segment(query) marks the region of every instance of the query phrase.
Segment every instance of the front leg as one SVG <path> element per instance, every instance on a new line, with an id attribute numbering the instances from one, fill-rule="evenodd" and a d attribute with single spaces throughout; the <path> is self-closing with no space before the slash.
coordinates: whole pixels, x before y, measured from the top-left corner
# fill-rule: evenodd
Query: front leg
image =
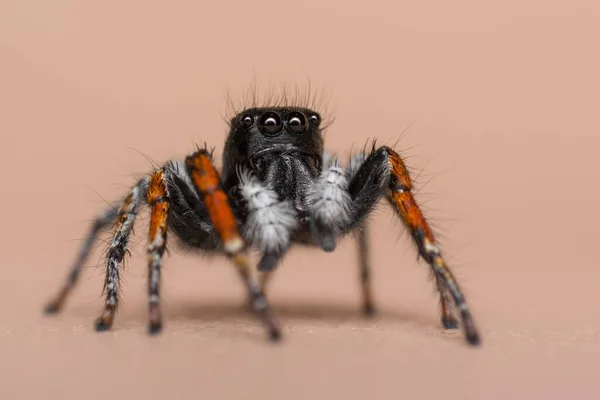
<path id="1" fill-rule="evenodd" d="M 464 296 L 455 278 L 445 262 L 429 225 L 413 195 L 413 184 L 409 173 L 401 157 L 389 147 L 383 146 L 378 149 L 374 149 L 357 170 L 351 171 L 352 177 L 349 187 L 349 191 L 353 201 L 353 223 L 359 223 L 370 213 L 380 197 L 384 193 L 410 232 L 421 256 L 430 266 L 436 278 L 442 309 L 442 322 L 445 328 L 456 326 L 456 320 L 452 314 L 449 302 L 450 294 L 460 314 L 467 341 L 474 345 L 479 344 L 480 338 Z"/>
<path id="2" fill-rule="evenodd" d="M 276 340 L 281 338 L 279 323 L 272 311 L 268 301 L 251 275 L 246 249 L 246 243 L 239 232 L 236 219 L 231 206 L 230 199 L 223 189 L 221 178 L 214 165 L 211 154 L 206 149 L 201 149 L 185 158 L 186 167 L 194 188 L 206 207 L 212 224 L 217 232 L 221 241 L 224 252 L 231 260 L 235 266 L 246 287 L 250 303 L 253 309 L 260 317 L 268 329 L 271 339 Z"/>

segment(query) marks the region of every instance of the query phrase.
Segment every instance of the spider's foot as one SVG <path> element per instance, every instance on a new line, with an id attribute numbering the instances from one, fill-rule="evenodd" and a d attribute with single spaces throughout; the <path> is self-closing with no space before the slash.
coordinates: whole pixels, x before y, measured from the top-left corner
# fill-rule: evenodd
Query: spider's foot
<path id="1" fill-rule="evenodd" d="M 257 292 L 253 297 L 250 302 L 252 308 L 252 312 L 257 314 L 266 326 L 268 330 L 270 340 L 274 342 L 280 341 L 282 337 L 278 321 L 271 309 L 265 296 L 261 292 Z"/>
<path id="2" fill-rule="evenodd" d="M 162 330 L 163 325 L 162 324 L 162 318 L 161 314 L 160 309 L 157 305 L 153 304 L 150 306 L 149 317 L 148 334 L 155 335 L 159 334 Z"/>
<path id="3" fill-rule="evenodd" d="M 99 319 L 96 320 L 95 325 L 95 330 L 98 332 L 102 332 L 110 330 L 111 326 L 112 326 L 112 322 L 108 322 L 103 320 L 99 318 Z"/>
<path id="4" fill-rule="evenodd" d="M 282 339 L 282 335 L 280 330 L 278 329 L 271 329 L 269 333 L 269 339 L 273 342 L 280 342 Z"/>
<path id="5" fill-rule="evenodd" d="M 481 344 L 481 340 L 479 334 L 476 332 L 468 332 L 466 335 L 466 339 L 469 344 L 473 346 L 477 346 Z"/>
<path id="6" fill-rule="evenodd" d="M 376 315 L 377 311 L 374 305 L 369 303 L 367 304 L 365 304 L 363 308 L 363 315 L 368 318 L 373 317 Z"/>
<path id="7" fill-rule="evenodd" d="M 465 339 L 470 345 L 477 346 L 481 343 L 481 339 L 479 334 L 475 326 L 474 322 L 470 313 L 468 310 L 464 310 L 461 312 L 461 316 L 464 328 L 465 334 Z"/>
<path id="8" fill-rule="evenodd" d="M 64 304 L 65 300 L 67 296 L 68 290 L 67 288 L 63 288 L 58 295 L 46 304 L 44 308 L 44 313 L 48 315 L 52 315 L 58 313 L 62 308 Z"/>
<path id="9" fill-rule="evenodd" d="M 96 319 L 95 324 L 95 328 L 97 332 L 109 331 L 113 323 L 115 310 L 114 306 L 107 306 L 103 313 L 100 317 Z"/>
<path id="10" fill-rule="evenodd" d="M 443 316 L 442 319 L 442 324 L 445 329 L 457 329 L 459 325 L 458 320 L 452 315 L 448 315 L 450 316 Z"/>
<path id="11" fill-rule="evenodd" d="M 58 313 L 61 309 L 61 305 L 56 302 L 57 301 L 54 301 L 50 302 L 45 306 L 43 310 L 44 314 L 49 315 L 54 315 Z"/>
<path id="12" fill-rule="evenodd" d="M 161 333 L 162 331 L 163 326 L 161 321 L 157 321 L 153 322 L 150 322 L 148 326 L 148 334 L 151 335 L 157 335 Z"/>
<path id="13" fill-rule="evenodd" d="M 261 319 L 263 319 L 267 326 L 268 332 L 269 340 L 273 342 L 278 342 L 282 340 L 282 334 L 279 327 L 278 323 L 273 316 L 269 310 L 265 313 L 259 311 L 258 314 Z M 256 307 L 254 301 L 248 301 L 246 304 L 247 310 L 254 314 L 257 313 Z"/>

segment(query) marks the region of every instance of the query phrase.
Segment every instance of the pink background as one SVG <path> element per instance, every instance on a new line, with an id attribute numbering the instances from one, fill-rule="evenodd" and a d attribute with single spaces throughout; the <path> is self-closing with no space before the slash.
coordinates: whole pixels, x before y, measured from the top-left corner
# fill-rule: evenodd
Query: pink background
<path id="1" fill-rule="evenodd" d="M 485 399 L 598 399 L 600 273 L 596 247 L 599 239 L 600 53 L 600 6 L 597 1 L 392 1 L 346 2 L 338 0 L 230 2 L 52 1 L 3 0 L 0 5 L 0 146 L 2 214 L 0 280 L 0 398 L 9 399 L 203 398 L 210 399 L 404 398 Z M 284 326 L 285 342 L 274 347 L 265 341 L 262 327 L 242 311 L 243 290 L 228 262 L 187 256 L 174 251 L 166 258 L 163 285 L 166 328 L 161 337 L 146 337 L 146 216 L 140 220 L 124 275 L 123 304 L 112 332 L 98 335 L 91 328 L 102 306 L 103 243 L 99 245 L 64 313 L 55 318 L 43 318 L 40 307 L 59 286 L 93 216 L 152 166 L 140 152 L 159 162 L 182 157 L 204 140 L 216 147 L 219 158 L 226 130 L 223 118 L 227 89 L 236 100 L 255 75 L 261 87 L 284 82 L 305 87 L 307 81 L 331 96 L 330 107 L 336 120 L 326 135 L 327 146 L 342 156 L 374 136 L 391 145 L 406 131 L 398 146 L 418 176 L 419 198 L 437 228 L 443 249 L 466 293 L 484 338 L 481 349 L 467 348 L 461 334 L 441 330 L 432 281 L 391 211 L 383 206 L 373 218 L 374 293 L 381 312 L 373 322 L 360 317 L 356 248 L 351 240 L 340 243 L 336 253 L 293 250 L 275 277 L 270 298 Z"/>

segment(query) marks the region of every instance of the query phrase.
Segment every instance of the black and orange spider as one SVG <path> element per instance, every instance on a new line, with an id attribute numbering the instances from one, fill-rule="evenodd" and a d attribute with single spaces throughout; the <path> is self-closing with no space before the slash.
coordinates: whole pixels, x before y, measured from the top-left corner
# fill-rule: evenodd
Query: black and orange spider
<path id="1" fill-rule="evenodd" d="M 151 211 L 148 253 L 149 332 L 156 333 L 162 329 L 162 322 L 159 299 L 161 261 L 167 240 L 167 231 L 171 231 L 185 247 L 207 252 L 219 252 L 230 257 L 244 281 L 252 307 L 266 325 L 271 338 L 278 339 L 281 335 L 279 325 L 264 294 L 264 286 L 270 273 L 275 269 L 292 244 L 317 246 L 328 252 L 334 250 L 338 239 L 351 232 L 363 229 L 372 210 L 383 197 L 390 203 L 410 232 L 419 254 L 430 266 L 435 277 L 440 298 L 442 325 L 446 328 L 458 328 L 458 322 L 453 313 L 452 300 L 460 315 L 467 342 L 474 345 L 479 343 L 480 338 L 463 294 L 442 256 L 431 229 L 413 195 L 413 185 L 403 159 L 390 146 L 374 147 L 354 155 L 346 167 L 341 166 L 337 159 L 324 151 L 322 132 L 324 128 L 321 115 L 310 107 L 278 105 L 274 106 L 246 108 L 229 120 L 230 129 L 224 148 L 221 173 L 216 170 L 211 151 L 200 149 L 186 157 L 185 161 L 169 161 L 150 176 L 139 181 L 121 203 L 97 218 L 62 290 L 46 307 L 48 314 L 59 311 L 76 283 L 82 266 L 99 231 L 114 223 L 114 235 L 106 256 L 105 303 L 104 311 L 96 321 L 96 330 L 108 330 L 113 322 L 119 299 L 119 273 L 135 218 L 142 205 L 148 205 Z M 370 287 L 367 240 L 363 234 L 358 234 L 364 312 L 369 314 L 374 311 Z M 262 254 L 258 267 L 262 278 L 259 285 L 252 277 L 246 254 L 247 244 Z"/>

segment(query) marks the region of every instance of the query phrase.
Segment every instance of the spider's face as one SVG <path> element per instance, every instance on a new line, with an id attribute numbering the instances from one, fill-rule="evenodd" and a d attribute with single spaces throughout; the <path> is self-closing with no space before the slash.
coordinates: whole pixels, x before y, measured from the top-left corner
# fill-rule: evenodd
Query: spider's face
<path id="1" fill-rule="evenodd" d="M 246 109 L 235 116 L 231 121 L 231 128 L 226 147 L 228 152 L 235 153 L 239 162 L 241 157 L 251 161 L 269 155 L 287 155 L 291 156 L 302 154 L 321 160 L 323 149 L 323 139 L 321 133 L 321 116 L 311 109 L 298 107 L 262 107 Z"/>

